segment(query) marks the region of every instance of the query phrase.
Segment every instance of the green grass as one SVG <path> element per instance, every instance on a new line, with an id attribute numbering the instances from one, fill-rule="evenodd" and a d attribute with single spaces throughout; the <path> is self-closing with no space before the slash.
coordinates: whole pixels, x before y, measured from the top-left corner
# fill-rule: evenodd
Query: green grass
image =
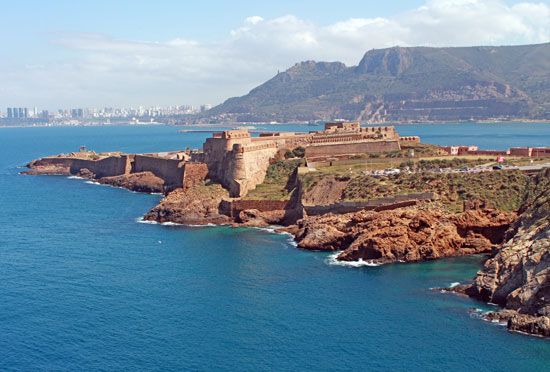
<path id="1" fill-rule="evenodd" d="M 255 189 L 250 191 L 243 199 L 266 200 L 286 200 L 290 199 L 293 189 L 293 185 L 289 185 L 289 181 L 295 170 L 304 163 L 303 159 L 289 159 L 291 160 L 278 161 L 268 167 L 264 183 L 257 185 Z"/>
<path id="2" fill-rule="evenodd" d="M 368 200 L 387 196 L 420 192 L 434 192 L 445 208 L 451 211 L 461 211 L 463 207 L 463 202 L 477 200 L 485 201 L 489 205 L 502 210 L 511 211 L 518 209 L 524 196 L 527 180 L 527 176 L 518 171 L 501 171 L 497 172 L 471 173 L 453 173 L 449 174 L 431 173 L 416 173 L 382 177 L 360 176 L 352 179 L 344 191 L 343 200 Z"/>

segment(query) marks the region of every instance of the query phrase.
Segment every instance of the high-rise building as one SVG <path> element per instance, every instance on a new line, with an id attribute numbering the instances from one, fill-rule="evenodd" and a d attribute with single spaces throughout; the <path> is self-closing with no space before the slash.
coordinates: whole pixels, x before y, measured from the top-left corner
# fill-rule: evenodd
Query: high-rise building
<path id="1" fill-rule="evenodd" d="M 7 117 L 10 118 L 14 118 L 14 116 L 13 111 L 11 107 L 8 107 L 7 110 Z"/>
<path id="2" fill-rule="evenodd" d="M 82 118 L 83 116 L 83 109 L 79 108 L 77 109 L 71 109 L 71 117 L 74 118 Z"/>

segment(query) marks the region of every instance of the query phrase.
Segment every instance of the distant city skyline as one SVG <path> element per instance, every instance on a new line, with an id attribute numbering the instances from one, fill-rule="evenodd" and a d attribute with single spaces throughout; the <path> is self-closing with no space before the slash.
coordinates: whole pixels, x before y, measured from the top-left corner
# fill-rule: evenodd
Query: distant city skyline
<path id="1" fill-rule="evenodd" d="M 6 112 L 6 107 L 40 107 L 52 112 L 60 107 L 98 107 L 163 106 L 187 104 L 197 106 L 207 102 L 215 105 L 230 97 L 245 94 L 251 89 L 297 62 L 308 60 L 342 61 L 348 65 L 355 65 L 368 49 L 395 46 L 449 46 L 500 45 L 542 43 L 550 41 L 550 2 L 498 0 L 448 0 L 367 2 L 358 0 L 344 0 L 328 6 L 312 0 L 298 1 L 284 0 L 270 3 L 239 0 L 231 2 L 207 1 L 192 3 L 159 0 L 154 2 L 124 0 L 113 2 L 103 0 L 88 2 L 20 0 L 2 2 L 2 9 L 4 16 L 0 25 L 0 77 L 0 111 Z"/>
<path id="2" fill-rule="evenodd" d="M 145 105 L 131 106 L 88 107 L 84 106 L 59 108 L 54 110 L 35 107 L 8 107 L 4 109 L 0 109 L 0 118 L 11 119 L 66 119 L 71 118 L 75 119 L 96 118 L 115 118 L 148 117 L 171 116 L 195 114 L 205 111 L 211 108 L 212 104 L 195 105 L 161 105 L 149 106 Z"/>

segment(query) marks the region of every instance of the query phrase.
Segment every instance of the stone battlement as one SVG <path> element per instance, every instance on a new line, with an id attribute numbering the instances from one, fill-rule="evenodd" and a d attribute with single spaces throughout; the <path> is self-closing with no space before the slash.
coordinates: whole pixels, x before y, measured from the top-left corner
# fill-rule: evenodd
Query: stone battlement
<path id="1" fill-rule="evenodd" d="M 275 149 L 278 147 L 276 143 L 272 142 L 263 142 L 265 143 L 253 144 L 255 145 L 247 144 L 248 145 L 235 144 L 233 148 L 233 151 L 240 152 L 251 152 L 263 150 L 268 149 Z"/>
<path id="2" fill-rule="evenodd" d="M 237 197 L 242 196 L 264 180 L 266 170 L 272 160 L 283 151 L 302 147 L 306 148 L 306 156 L 325 157 L 335 154 L 346 155 L 400 150 L 399 136 L 393 126 L 375 127 L 366 127 L 362 128 L 358 122 L 338 122 L 325 124 L 325 130 L 306 133 L 281 132 L 263 133 L 258 137 L 252 137 L 247 130 L 232 130 L 216 133 L 204 142 L 202 160 L 208 165 L 210 177 L 229 189 L 231 196 Z"/>

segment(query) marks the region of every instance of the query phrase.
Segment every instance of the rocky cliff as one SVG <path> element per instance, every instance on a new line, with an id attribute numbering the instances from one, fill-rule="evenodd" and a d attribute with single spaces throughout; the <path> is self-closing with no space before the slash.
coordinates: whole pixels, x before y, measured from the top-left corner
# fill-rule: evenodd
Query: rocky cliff
<path id="1" fill-rule="evenodd" d="M 103 177 L 97 180 L 97 182 L 127 189 L 138 192 L 153 193 L 160 193 L 164 192 L 164 187 L 165 183 L 164 180 L 156 176 L 150 172 L 140 172 L 138 173 L 134 173 L 117 176 Z"/>
<path id="2" fill-rule="evenodd" d="M 203 119 L 246 121 L 260 121 L 329 120 L 334 118 L 355 119 L 377 122 L 398 121 L 438 121 L 504 118 L 512 119 L 516 118 L 548 119 L 550 110 L 550 43 L 534 45 L 491 47 L 463 47 L 459 48 L 397 47 L 368 51 L 357 66 L 348 67 L 338 62 L 331 63 L 310 61 L 299 63 L 252 90 L 244 96 L 232 98 L 203 114 Z"/>
<path id="3" fill-rule="evenodd" d="M 486 261 L 483 268 L 478 272 L 473 284 L 463 289 L 466 294 L 484 301 L 499 304 L 507 310 L 487 315 L 492 319 L 506 320 L 510 329 L 550 337 L 550 169 L 546 169 L 531 180 L 529 191 L 526 196 L 521 215 L 511 226 L 505 236 L 505 242 L 499 252 L 492 258 Z"/>
<path id="4" fill-rule="evenodd" d="M 384 263 L 400 261 L 417 261 L 485 252 L 489 252 L 502 241 L 505 231 L 515 219 L 515 213 L 490 210 L 472 210 L 457 214 L 450 214 L 432 208 L 412 207 L 383 212 L 366 211 L 337 215 L 312 216 L 299 221 L 295 227 L 290 229 L 295 235 L 300 248 L 315 250 L 327 250 L 331 251 L 342 250 L 337 259 L 341 261 L 368 261 L 374 263 Z"/>
<path id="5" fill-rule="evenodd" d="M 199 185 L 191 188 L 181 189 L 177 189 L 171 192 L 155 207 L 144 216 L 144 220 L 154 221 L 162 223 L 169 222 L 191 225 L 220 224 L 229 223 L 233 221 L 228 217 L 219 213 L 219 206 L 222 198 L 228 198 L 228 192 L 217 183 L 212 185 Z"/>

